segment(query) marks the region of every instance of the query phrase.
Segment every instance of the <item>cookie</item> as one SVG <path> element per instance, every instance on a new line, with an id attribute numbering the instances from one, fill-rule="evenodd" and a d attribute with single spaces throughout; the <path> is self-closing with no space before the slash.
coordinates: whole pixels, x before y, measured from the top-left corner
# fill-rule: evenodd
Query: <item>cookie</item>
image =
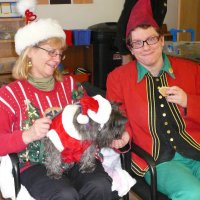
<path id="1" fill-rule="evenodd" d="M 165 97 L 167 97 L 169 95 L 165 92 L 170 88 L 168 87 L 163 87 L 165 86 L 161 87 L 158 89 L 160 94 Z"/>
<path id="2" fill-rule="evenodd" d="M 57 115 L 57 114 L 61 112 L 62 109 L 58 107 L 52 107 L 47 109 L 46 109 L 44 113 L 44 116 L 48 117 L 46 116 L 48 116 L 52 118 Z"/>

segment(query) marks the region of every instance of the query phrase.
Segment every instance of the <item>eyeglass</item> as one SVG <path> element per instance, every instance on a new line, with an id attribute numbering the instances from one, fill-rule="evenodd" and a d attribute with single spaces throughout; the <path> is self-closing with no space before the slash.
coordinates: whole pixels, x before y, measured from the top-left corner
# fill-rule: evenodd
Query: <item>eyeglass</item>
<path id="1" fill-rule="evenodd" d="M 59 57 L 62 61 L 63 60 L 67 57 L 63 54 L 61 54 L 57 53 L 55 49 L 49 50 L 46 49 L 39 46 L 35 46 L 35 47 L 43 50 L 47 52 L 49 56 L 53 57 L 57 57 L 55 56 L 59 55 Z"/>
<path id="2" fill-rule="evenodd" d="M 160 37 L 161 36 L 153 36 L 151 37 L 150 37 L 143 41 L 144 40 L 140 40 L 134 41 L 130 43 L 130 47 L 134 49 L 138 49 L 144 46 L 144 43 L 148 44 L 146 45 L 151 45 L 155 44 L 159 41 Z"/>

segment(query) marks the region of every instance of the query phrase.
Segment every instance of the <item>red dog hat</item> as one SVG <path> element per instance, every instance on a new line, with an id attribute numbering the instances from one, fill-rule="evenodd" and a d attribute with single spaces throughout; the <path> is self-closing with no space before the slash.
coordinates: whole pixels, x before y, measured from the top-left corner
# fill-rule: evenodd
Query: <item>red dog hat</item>
<path id="1" fill-rule="evenodd" d="M 131 30 L 138 26 L 139 25 L 145 24 L 146 25 L 150 25 L 156 28 L 158 27 L 158 25 L 154 19 L 153 17 L 151 5 L 150 0 L 138 0 L 138 1 L 133 8 L 130 15 L 127 25 L 126 33 L 126 37 L 127 37 Z"/>

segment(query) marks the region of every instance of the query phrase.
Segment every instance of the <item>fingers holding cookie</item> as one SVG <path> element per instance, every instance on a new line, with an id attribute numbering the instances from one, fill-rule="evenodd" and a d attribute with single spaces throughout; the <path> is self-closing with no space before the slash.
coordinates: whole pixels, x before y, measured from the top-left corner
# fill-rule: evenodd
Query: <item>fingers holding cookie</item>
<path id="1" fill-rule="evenodd" d="M 186 106 L 187 108 L 187 95 L 182 89 L 177 86 L 168 87 L 164 86 L 163 86 L 158 89 L 160 94 L 164 97 L 165 97 L 168 102 L 175 103 L 185 108 Z"/>
<path id="2" fill-rule="evenodd" d="M 177 86 L 174 86 L 170 87 L 170 88 L 168 92 L 169 95 L 166 97 L 168 102 L 175 103 L 185 108 L 187 107 L 187 94 L 184 90 Z"/>
<path id="3" fill-rule="evenodd" d="M 167 97 L 168 95 L 168 91 L 170 87 L 168 87 L 162 86 L 161 88 L 160 86 L 158 90 L 159 92 L 162 96 Z"/>

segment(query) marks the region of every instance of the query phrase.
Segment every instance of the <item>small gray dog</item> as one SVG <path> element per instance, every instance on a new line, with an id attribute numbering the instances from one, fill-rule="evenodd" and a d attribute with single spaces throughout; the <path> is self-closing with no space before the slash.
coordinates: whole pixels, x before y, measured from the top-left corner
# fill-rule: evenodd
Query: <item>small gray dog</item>
<path id="1" fill-rule="evenodd" d="M 89 173 L 94 171 L 95 167 L 96 158 L 101 158 L 99 152 L 101 148 L 106 147 L 110 147 L 112 141 L 116 139 L 120 139 L 122 135 L 125 130 L 125 125 L 127 118 L 123 116 L 122 112 L 118 108 L 119 104 L 110 102 L 101 96 L 97 95 L 93 97 L 88 97 L 82 101 L 79 105 L 75 104 L 71 105 L 67 105 L 64 109 L 59 115 L 54 118 L 51 129 L 43 141 L 45 149 L 45 159 L 44 164 L 47 170 L 47 175 L 52 178 L 58 179 L 62 176 L 63 172 L 73 167 L 75 163 L 79 163 L 80 171 L 83 173 Z M 86 108 L 86 111 L 83 110 Z"/>

